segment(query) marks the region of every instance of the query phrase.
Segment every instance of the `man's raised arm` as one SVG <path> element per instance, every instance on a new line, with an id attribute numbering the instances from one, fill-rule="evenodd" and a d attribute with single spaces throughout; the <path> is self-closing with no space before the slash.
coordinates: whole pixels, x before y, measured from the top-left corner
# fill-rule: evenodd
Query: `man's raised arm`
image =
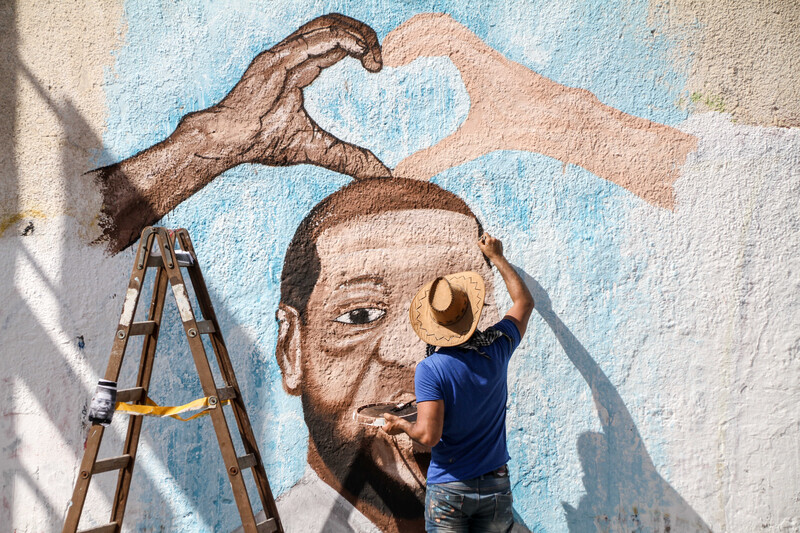
<path id="1" fill-rule="evenodd" d="M 170 137 L 124 161 L 91 172 L 102 193 L 103 201 L 100 224 L 110 252 L 115 254 L 135 241 L 144 227 L 155 222 L 224 171 L 244 163 L 259 163 L 275 166 L 314 164 L 361 179 L 372 177 L 388 177 L 392 173 L 369 150 L 343 142 L 320 128 L 308 115 L 303 106 L 303 88 L 312 83 L 323 70 L 349 55 L 360 60 L 366 70 L 377 73 L 382 67 L 381 51 L 375 32 L 368 26 L 354 19 L 338 14 L 330 14 L 312 20 L 272 48 L 257 56 L 231 91 L 217 104 L 207 109 L 185 115 Z"/>
<path id="2" fill-rule="evenodd" d="M 485 233 L 479 239 L 478 245 L 481 250 L 500 272 L 512 301 L 512 306 L 504 317 L 512 320 L 518 328 L 521 338 L 525 334 L 530 316 L 534 307 L 534 299 L 522 279 L 503 255 L 503 246 L 501 241 Z"/>

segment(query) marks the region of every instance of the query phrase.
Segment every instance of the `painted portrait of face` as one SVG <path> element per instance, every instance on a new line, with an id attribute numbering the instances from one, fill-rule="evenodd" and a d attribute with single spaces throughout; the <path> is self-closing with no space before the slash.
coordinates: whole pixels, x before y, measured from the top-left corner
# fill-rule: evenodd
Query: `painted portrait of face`
<path id="1" fill-rule="evenodd" d="M 469 269 L 481 273 L 488 283 L 487 302 L 479 328 L 484 328 L 498 320 L 489 267 L 475 242 L 483 229 L 462 199 L 430 183 L 399 179 L 372 179 L 353 183 L 321 202 L 301 224 L 289 248 L 284 265 L 277 354 L 287 392 L 300 396 L 309 433 L 309 464 L 326 481 L 380 526 L 382 521 L 412 522 L 422 518 L 425 481 L 430 452 L 405 436 L 391 437 L 377 429 L 357 424 L 351 415 L 359 406 L 383 401 L 403 402 L 414 398 L 414 372 L 416 363 L 425 357 L 425 344 L 413 333 L 408 320 L 408 306 L 418 287 L 440 275 Z"/>

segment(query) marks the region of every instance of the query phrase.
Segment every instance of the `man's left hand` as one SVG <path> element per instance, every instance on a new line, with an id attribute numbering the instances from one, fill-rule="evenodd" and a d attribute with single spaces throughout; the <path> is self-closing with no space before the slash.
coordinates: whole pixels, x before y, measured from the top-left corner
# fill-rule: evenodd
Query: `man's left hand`
<path id="1" fill-rule="evenodd" d="M 383 416 L 386 422 L 384 426 L 382 426 L 383 431 L 390 435 L 397 435 L 405 432 L 403 428 L 403 424 L 404 420 L 397 416 L 390 413 L 384 413 Z"/>

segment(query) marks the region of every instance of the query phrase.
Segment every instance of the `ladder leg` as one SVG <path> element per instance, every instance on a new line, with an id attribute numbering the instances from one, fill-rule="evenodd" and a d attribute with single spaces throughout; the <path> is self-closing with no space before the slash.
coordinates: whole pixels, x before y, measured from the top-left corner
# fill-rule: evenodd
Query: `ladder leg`
<path id="1" fill-rule="evenodd" d="M 191 305 L 185 283 L 177 261 L 173 261 L 166 256 L 171 253 L 169 240 L 165 233 L 159 232 L 157 238 L 164 258 L 164 262 L 180 314 L 204 394 L 216 398 L 218 393 L 214 378 Z M 248 533 L 257 533 L 255 518 L 240 468 L 231 434 L 221 405 L 217 405 L 210 413 L 222 455 L 237 505 L 242 519 L 244 531 Z"/>
<path id="2" fill-rule="evenodd" d="M 148 391 L 152 373 L 163 311 L 167 287 L 167 276 L 164 268 L 158 268 L 155 277 L 153 293 L 150 308 L 148 314 L 148 320 L 156 323 L 153 333 L 145 337 L 142 349 L 136 386 Z M 139 439 L 144 417 L 140 416 L 130 416 L 123 450 L 123 455 L 129 455 L 131 459 L 127 466 L 120 470 L 118 477 L 111 515 L 110 522 L 116 522 L 121 529 L 132 477 L 138 446 Z"/>
<path id="3" fill-rule="evenodd" d="M 279 523 L 277 507 L 268 482 L 263 462 L 258 449 L 257 443 L 233 369 L 225 344 L 217 333 L 211 335 L 211 342 L 220 367 L 226 369 L 222 371 L 227 385 L 233 387 L 237 396 L 231 400 L 231 405 L 246 454 L 253 454 L 257 459 L 256 464 L 252 469 L 262 506 L 268 518 L 275 518 Z"/>
<path id="4" fill-rule="evenodd" d="M 117 381 L 121 368 L 129 337 L 129 331 L 140 297 L 147 267 L 142 268 L 134 264 L 123 304 L 122 310 L 104 379 L 111 381 Z M 98 424 L 93 424 L 87 438 L 78 478 L 62 532 L 67 533 L 76 533 L 91 481 L 105 427 Z M 143 257 L 146 263 L 152 241 L 147 228 L 144 232 L 137 251 L 137 257 Z"/>
<path id="5" fill-rule="evenodd" d="M 86 447 L 79 471 L 78 479 L 75 486 L 62 533 L 73 533 L 77 531 L 84 504 L 91 480 L 93 467 L 96 461 L 97 456 L 102 438 L 104 427 L 98 424 L 91 427 L 86 443 Z"/>
<path id="6" fill-rule="evenodd" d="M 221 335 L 219 326 L 202 273 L 198 265 L 194 265 L 188 269 L 192 283 L 203 318 L 212 322 L 214 326 L 214 332 L 210 336 L 211 344 L 221 373 L 226 386 L 235 388 L 235 397 L 231 401 L 233 412 L 246 454 L 252 454 L 256 459 L 256 464 L 252 468 L 253 473 L 260 499 L 267 518 L 275 518 L 277 530 L 283 532 L 277 508 L 266 474 L 263 462 L 258 449 L 257 442 L 241 394 L 224 340 Z M 192 245 L 187 232 L 178 233 L 182 248 L 192 250 Z"/>
<path id="7" fill-rule="evenodd" d="M 244 531 L 248 533 L 256 533 L 256 526 L 255 515 L 253 511 L 242 473 L 240 469 L 233 441 L 221 406 L 213 411 L 211 416 L 226 468 L 228 476 L 240 514 Z"/>

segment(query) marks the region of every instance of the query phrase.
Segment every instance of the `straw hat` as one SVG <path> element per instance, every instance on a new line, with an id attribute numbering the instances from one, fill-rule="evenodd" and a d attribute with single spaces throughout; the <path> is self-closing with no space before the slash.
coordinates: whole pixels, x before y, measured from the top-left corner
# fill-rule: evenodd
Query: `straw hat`
<path id="1" fill-rule="evenodd" d="M 423 286 L 412 300 L 409 312 L 409 316 L 412 327 L 418 336 L 426 343 L 443 347 L 459 345 L 469 339 L 475 331 L 484 305 L 485 287 L 483 278 L 476 272 L 466 271 L 437 278 Z"/>

